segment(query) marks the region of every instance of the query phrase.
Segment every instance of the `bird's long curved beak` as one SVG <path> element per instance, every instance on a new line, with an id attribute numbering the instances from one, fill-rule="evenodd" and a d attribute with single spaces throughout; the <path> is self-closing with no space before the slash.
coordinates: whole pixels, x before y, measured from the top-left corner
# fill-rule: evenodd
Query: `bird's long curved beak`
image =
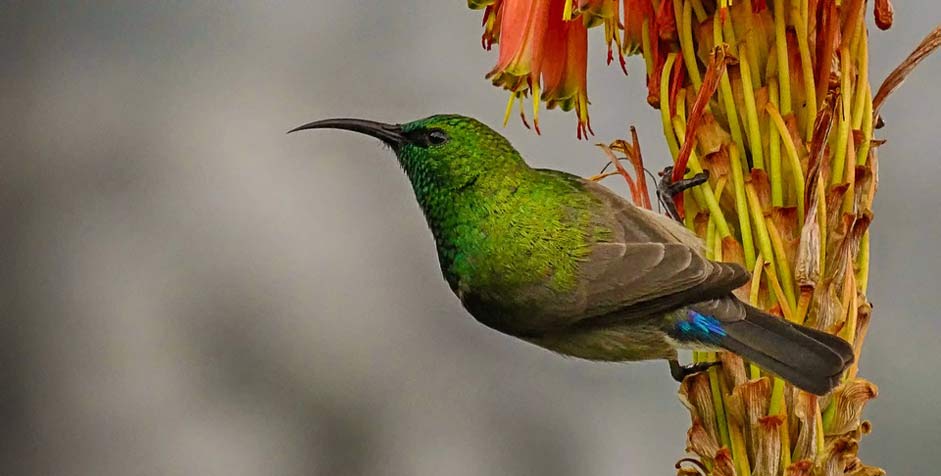
<path id="1" fill-rule="evenodd" d="M 288 131 L 290 133 L 303 130 L 328 128 L 335 129 L 342 129 L 362 133 L 379 139 L 393 147 L 403 144 L 407 139 L 400 125 L 394 124 L 388 124 L 370 120 L 347 118 L 335 118 L 315 121 L 305 124 Z"/>

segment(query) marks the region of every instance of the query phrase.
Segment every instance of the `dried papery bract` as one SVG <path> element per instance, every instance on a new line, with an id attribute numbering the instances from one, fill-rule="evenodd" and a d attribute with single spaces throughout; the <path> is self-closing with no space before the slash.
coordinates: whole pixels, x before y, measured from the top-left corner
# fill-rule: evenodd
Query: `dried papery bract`
<path id="1" fill-rule="evenodd" d="M 822 476 L 841 476 L 846 474 L 845 470 L 849 463 L 854 460 L 858 451 L 858 441 L 851 437 L 844 436 L 831 439 L 826 444 L 823 453 L 816 463 L 814 474 Z"/>
<path id="2" fill-rule="evenodd" d="M 794 403 L 794 413 L 797 432 L 797 437 L 794 443 L 792 458 L 797 461 L 805 460 L 812 461 L 816 458 L 820 431 L 816 421 L 819 410 L 818 404 L 816 396 L 803 392 L 799 392 Z"/>
<path id="3" fill-rule="evenodd" d="M 727 409 L 731 418 L 741 425 L 745 425 L 750 430 L 755 430 L 761 418 L 768 414 L 768 408 L 771 389 L 771 381 L 767 378 L 761 378 L 749 381 L 735 387 L 727 400 Z"/>
<path id="4" fill-rule="evenodd" d="M 863 379 L 856 378 L 842 384 L 829 395 L 832 411 L 823 422 L 826 435 L 841 435 L 849 433 L 859 428 L 863 408 L 868 401 L 878 397 L 878 388 L 873 384 Z"/>
<path id="5" fill-rule="evenodd" d="M 721 368 L 725 381 L 733 388 L 737 388 L 748 379 L 744 360 L 736 354 L 726 352 L 722 352 L 717 356 L 721 363 Z M 726 252 L 725 255 L 730 254 Z"/>
<path id="6" fill-rule="evenodd" d="M 782 452 L 781 441 L 781 430 L 783 427 L 784 415 L 770 415 L 760 418 L 755 433 L 755 463 L 753 475 L 758 476 L 777 476 L 779 465 L 781 461 Z"/>
<path id="7" fill-rule="evenodd" d="M 687 433 L 687 451 L 695 454 L 705 460 L 714 461 L 716 453 L 719 451 L 720 447 L 717 440 L 713 436 L 708 433 L 700 422 L 694 422 Z"/>
<path id="8" fill-rule="evenodd" d="M 811 472 L 813 468 L 813 462 L 805 460 L 801 460 L 791 465 L 787 468 L 785 472 L 785 476 L 811 476 Z"/>
<path id="9" fill-rule="evenodd" d="M 722 352 L 694 352 L 695 362 L 721 361 L 721 366 L 689 377 L 680 385 L 680 401 L 689 409 L 692 424 L 687 434 L 687 450 L 698 459 L 681 461 L 678 474 L 797 476 L 878 475 L 882 470 L 864 464 L 857 455 L 860 440 L 871 428 L 860 418 L 865 403 L 878 395 L 875 385 L 858 377 L 860 355 L 873 313 L 866 294 L 870 271 L 869 227 L 873 220 L 872 204 L 878 185 L 880 109 L 888 95 L 941 43 L 941 27 L 932 31 L 877 89 L 869 83 L 869 13 L 882 30 L 892 25 L 894 13 L 890 0 L 874 0 L 870 10 L 865 0 L 469 0 L 470 6 L 484 10 L 484 47 L 500 41 L 500 59 L 489 77 L 511 93 L 510 107 L 527 95 L 538 101 L 577 113 L 579 137 L 588 136 L 587 95 L 587 28 L 603 29 L 611 63 L 614 53 L 643 56 L 648 103 L 657 109 L 677 179 L 708 170 L 709 181 L 676 197 L 686 225 L 703 239 L 706 258 L 739 263 L 754 272 L 750 282 L 735 291 L 736 296 L 785 319 L 838 335 L 852 344 L 857 358 L 830 396 L 819 398 L 801 391 L 735 355 Z M 620 175 L 627 181 L 634 204 L 650 209 L 636 134 L 631 141 L 617 140 L 601 148 L 612 168 L 591 179 Z M 620 162 L 626 160 L 633 164 L 633 174 Z"/>
<path id="10" fill-rule="evenodd" d="M 697 466 L 681 466 L 677 468 L 677 476 L 701 476 L 707 474 Z"/>
<path id="11" fill-rule="evenodd" d="M 720 440 L 718 431 L 716 425 L 716 410 L 713 404 L 713 399 L 709 379 L 705 374 L 701 373 L 688 377 L 680 386 L 679 395 L 682 403 L 689 411 L 694 424 L 697 422 L 701 425 L 712 440 L 717 442 Z"/>
<path id="12" fill-rule="evenodd" d="M 717 453 L 711 475 L 714 476 L 737 476 L 737 472 L 735 466 L 731 453 L 727 448 L 723 448 Z"/>
<path id="13" fill-rule="evenodd" d="M 893 92 L 897 90 L 918 64 L 937 49 L 941 44 L 941 27 L 937 27 L 927 36 L 922 41 L 910 55 L 895 69 L 890 74 L 879 88 L 873 101 L 873 112 L 874 116 L 878 117 L 881 107 L 884 103 L 885 99 Z"/>

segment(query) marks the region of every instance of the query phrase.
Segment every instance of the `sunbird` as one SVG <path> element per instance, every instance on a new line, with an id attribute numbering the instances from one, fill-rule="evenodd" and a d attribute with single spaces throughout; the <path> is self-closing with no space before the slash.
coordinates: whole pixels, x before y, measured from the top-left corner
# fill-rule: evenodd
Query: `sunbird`
<path id="1" fill-rule="evenodd" d="M 737 299 L 731 292 L 749 281 L 749 272 L 740 265 L 706 259 L 700 239 L 673 219 L 636 206 L 600 184 L 560 171 L 530 167 L 505 137 L 476 119 L 458 115 L 436 115 L 404 124 L 390 124 L 360 119 L 337 118 L 311 122 L 289 131 L 330 128 L 349 130 L 377 138 L 391 148 L 408 178 L 434 238 L 442 275 L 469 314 L 487 327 L 564 355 L 596 361 L 669 360 L 672 375 L 679 380 L 705 366 L 679 366 L 677 349 L 728 350 L 811 393 L 823 396 L 839 383 L 842 372 L 854 361 L 852 346 L 836 336 L 775 317 Z"/>

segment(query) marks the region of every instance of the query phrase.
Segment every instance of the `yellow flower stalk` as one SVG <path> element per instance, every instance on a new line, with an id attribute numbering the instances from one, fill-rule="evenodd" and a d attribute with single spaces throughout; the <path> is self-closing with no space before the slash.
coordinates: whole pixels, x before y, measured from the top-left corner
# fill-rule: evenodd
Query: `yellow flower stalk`
<path id="1" fill-rule="evenodd" d="M 687 435 L 687 450 L 693 456 L 677 463 L 678 475 L 873 475 L 885 473 L 861 462 L 857 456 L 860 440 L 872 427 L 861 418 L 865 403 L 879 394 L 876 385 L 857 376 L 859 357 L 872 312 L 866 293 L 870 264 L 869 227 L 877 181 L 878 145 L 874 132 L 882 103 L 920 61 L 941 44 L 941 29 L 933 31 L 875 92 L 869 81 L 869 38 L 865 0 L 489 0 L 475 0 L 468 5 L 485 9 L 485 46 L 496 43 L 499 32 L 522 30 L 521 38 L 539 38 L 562 31 L 559 20 L 543 21 L 558 26 L 540 26 L 532 12 L 562 12 L 563 19 L 589 28 L 603 24 L 607 41 L 623 54 L 643 54 L 649 103 L 660 110 L 661 124 L 674 164 L 674 179 L 708 170 L 710 181 L 676 199 L 687 225 L 704 239 L 709 259 L 739 262 L 754 271 L 751 283 L 739 291 L 739 297 L 785 319 L 841 336 L 855 346 L 856 363 L 845 373 L 843 383 L 826 397 L 815 397 L 729 353 L 695 352 L 695 361 L 721 361 L 721 366 L 687 377 L 680 387 L 680 398 L 693 420 Z M 501 45 L 500 62 L 489 75 L 516 98 L 560 83 L 554 74 L 566 64 L 584 64 L 584 51 L 568 51 L 563 57 L 525 43 Z M 603 149 L 617 171 L 592 177 L 597 180 L 613 174 L 627 178 L 635 204 L 649 207 L 636 134 L 631 142 L 616 141 Z M 894 13 L 888 0 L 875 0 L 873 14 L 879 28 L 890 27 Z M 585 78 L 575 70 L 565 77 L 576 78 L 565 97 L 588 98 Z M 581 134 L 587 132 L 587 101 L 575 102 Z M 634 179 L 620 163 L 619 152 L 634 165 Z M 558 97 L 542 98 L 554 106 Z"/>

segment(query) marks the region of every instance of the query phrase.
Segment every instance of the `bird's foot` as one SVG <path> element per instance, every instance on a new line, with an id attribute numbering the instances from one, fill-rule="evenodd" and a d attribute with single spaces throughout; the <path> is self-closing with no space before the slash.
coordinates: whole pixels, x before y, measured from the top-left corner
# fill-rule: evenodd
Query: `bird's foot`
<path id="1" fill-rule="evenodd" d="M 676 181 L 672 180 L 673 167 L 668 165 L 660 174 L 661 178 L 657 187 L 657 195 L 671 217 L 678 221 L 682 221 L 673 197 L 678 194 L 688 189 L 705 183 L 709 177 L 708 171 L 704 171 L 697 174 L 692 177 L 683 179 Z"/>
<path id="2" fill-rule="evenodd" d="M 669 360 L 670 372 L 672 377 L 678 382 L 682 382 L 687 376 L 704 371 L 711 367 L 720 365 L 720 361 L 708 362 L 703 362 L 686 366 L 682 365 L 676 360 Z"/>

